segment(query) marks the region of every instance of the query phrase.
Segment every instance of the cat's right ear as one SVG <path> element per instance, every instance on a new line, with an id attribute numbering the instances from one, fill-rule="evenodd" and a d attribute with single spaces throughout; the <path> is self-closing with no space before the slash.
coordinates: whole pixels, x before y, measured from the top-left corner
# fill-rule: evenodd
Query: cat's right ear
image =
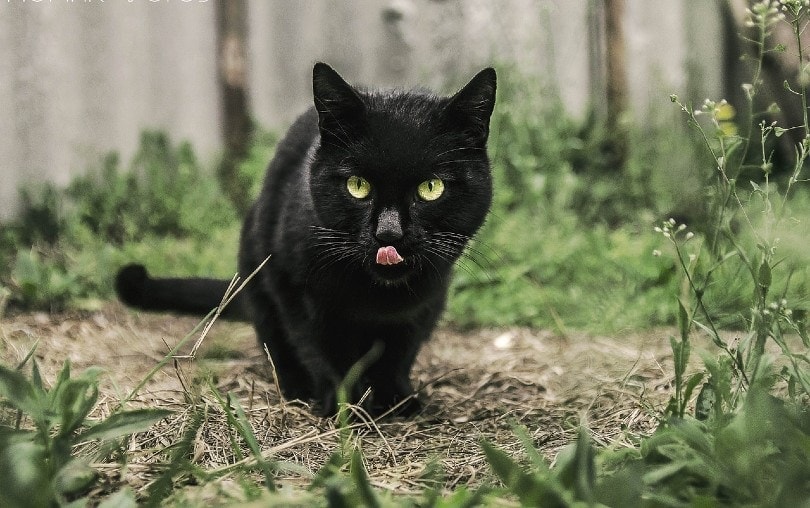
<path id="1" fill-rule="evenodd" d="M 488 138 L 490 117 L 493 111 L 496 98 L 496 71 L 491 68 L 486 68 L 477 74 L 457 93 L 451 99 L 445 110 L 451 129 L 463 132 L 476 144 L 485 147 Z"/>
<path id="2" fill-rule="evenodd" d="M 315 106 L 319 117 L 319 127 L 322 135 L 343 137 L 348 133 L 348 129 L 357 124 L 364 114 L 365 105 L 358 93 L 333 69 L 329 65 L 320 62 L 315 64 L 313 71 L 313 93 Z"/>

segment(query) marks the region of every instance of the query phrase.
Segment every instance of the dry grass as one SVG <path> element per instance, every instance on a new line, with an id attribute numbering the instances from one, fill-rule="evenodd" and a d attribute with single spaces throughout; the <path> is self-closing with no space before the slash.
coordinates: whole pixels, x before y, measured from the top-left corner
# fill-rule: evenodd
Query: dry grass
<path id="1" fill-rule="evenodd" d="M 371 421 L 356 411 L 351 439 L 361 445 L 372 483 L 400 495 L 421 492 L 431 480 L 423 475 L 436 463 L 442 466 L 446 490 L 461 485 L 479 485 L 493 479 L 478 442 L 483 438 L 518 454 L 522 446 L 512 430 L 515 424 L 525 426 L 538 449 L 551 461 L 559 450 L 572 441 L 581 422 L 589 427 L 599 445 L 622 446 L 633 436 L 653 430 L 656 414 L 670 394 L 668 331 L 629 335 L 615 338 L 574 336 L 563 339 L 546 332 L 517 329 L 461 332 L 443 328 L 421 353 L 413 374 L 426 408 L 417 418 Z M 265 456 L 278 462 L 282 469 L 277 483 L 291 487 L 304 486 L 342 444 L 335 420 L 313 417 L 302 403 L 282 401 L 272 380 L 272 371 L 249 326 L 218 322 L 204 341 L 196 360 L 182 359 L 167 363 L 140 391 L 130 405 L 171 409 L 175 413 L 148 432 L 129 440 L 126 468 L 116 461 L 95 465 L 107 478 L 105 489 L 124 483 L 141 492 L 161 471 L 154 465 L 166 463 L 165 447 L 178 442 L 196 409 L 203 409 L 204 419 L 193 445 L 194 463 L 217 477 L 215 491 L 229 491 L 239 459 L 234 453 L 226 415 L 204 380 L 210 378 L 221 393 L 233 392 L 241 401 Z M 108 415 L 196 324 L 196 320 L 162 315 L 136 315 L 112 304 L 104 312 L 80 316 L 21 315 L 0 320 L 3 362 L 15 365 L 38 340 L 36 357 L 46 379 L 52 380 L 67 357 L 77 371 L 95 364 L 108 370 L 102 379 L 100 403 L 93 416 Z M 200 488 L 200 497 L 215 496 L 210 485 Z M 243 463 L 253 461 L 245 446 Z M 188 353 L 194 342 L 192 337 L 183 353 Z"/>

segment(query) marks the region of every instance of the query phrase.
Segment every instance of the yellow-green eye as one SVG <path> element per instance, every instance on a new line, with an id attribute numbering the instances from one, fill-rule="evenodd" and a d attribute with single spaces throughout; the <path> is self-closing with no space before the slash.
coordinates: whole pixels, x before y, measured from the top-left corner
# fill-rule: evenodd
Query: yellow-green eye
<path id="1" fill-rule="evenodd" d="M 346 185 L 349 192 L 354 198 L 361 199 L 365 198 L 371 193 L 371 185 L 368 181 L 361 177 L 355 176 L 350 176 L 347 180 Z"/>
<path id="2" fill-rule="evenodd" d="M 420 198 L 425 201 L 433 201 L 439 198 L 443 194 L 444 188 L 444 184 L 442 180 L 437 178 L 433 178 L 423 182 L 418 186 L 417 191 Z"/>

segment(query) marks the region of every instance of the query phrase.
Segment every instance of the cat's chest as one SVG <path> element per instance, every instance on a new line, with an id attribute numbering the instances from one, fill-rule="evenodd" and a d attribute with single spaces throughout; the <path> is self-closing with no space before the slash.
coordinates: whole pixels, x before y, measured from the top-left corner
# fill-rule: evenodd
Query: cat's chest
<path id="1" fill-rule="evenodd" d="M 377 323 L 383 321 L 408 321 L 419 320 L 441 312 L 443 306 L 444 296 L 442 288 L 418 285 L 387 287 L 373 282 L 357 281 L 353 282 L 345 281 L 334 285 L 326 284 L 311 286 L 307 292 L 308 307 L 314 312 L 324 315 L 341 317 L 349 321 L 361 323 Z"/>

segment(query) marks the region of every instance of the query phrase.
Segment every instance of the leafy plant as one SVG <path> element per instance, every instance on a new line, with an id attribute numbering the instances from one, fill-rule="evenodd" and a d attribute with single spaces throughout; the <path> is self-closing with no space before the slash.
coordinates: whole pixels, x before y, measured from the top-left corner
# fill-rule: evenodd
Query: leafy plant
<path id="1" fill-rule="evenodd" d="M 806 410 L 768 394 L 761 386 L 750 390 L 736 412 L 721 423 L 708 424 L 689 417 L 671 419 L 661 425 L 653 435 L 642 440 L 638 449 L 596 449 L 585 429 L 580 429 L 577 441 L 560 452 L 552 468 L 546 463 L 523 431 L 517 429 L 529 461 L 528 468 L 491 444 L 482 443 L 488 461 L 508 492 L 517 497 L 523 506 L 575 507 L 574 506 L 802 506 L 810 494 L 806 479 L 810 473 L 810 421 Z"/>
<path id="2" fill-rule="evenodd" d="M 0 365 L 0 395 L 4 408 L 4 421 L 0 426 L 0 503 L 6 506 L 49 506 L 78 497 L 94 483 L 97 475 L 86 459 L 74 455 L 73 450 L 77 444 L 95 439 L 106 441 L 116 440 L 144 430 L 167 415 L 169 411 L 142 409 L 116 412 L 100 422 L 92 423 L 88 418 L 97 401 L 99 368 L 91 368 L 78 375 L 71 375 L 70 362 L 66 361 L 53 386 L 48 389 L 41 376 L 31 350 L 26 361 L 31 360 L 31 378 L 27 378 L 17 370 Z"/>
<path id="3" fill-rule="evenodd" d="M 11 277 L 16 288 L 15 295 L 17 301 L 26 306 L 53 309 L 60 309 L 77 298 L 81 287 L 76 273 L 71 273 L 62 264 L 51 264 L 47 262 L 42 254 L 32 247 L 30 250 L 18 252 L 11 271 Z"/>
<path id="4" fill-rule="evenodd" d="M 759 35 L 753 41 L 760 52 L 752 83 L 743 86 L 748 100 L 748 116 L 759 131 L 736 128 L 728 102 L 706 100 L 698 110 L 671 97 L 698 132 L 711 158 L 714 178 L 708 200 L 706 226 L 694 229 L 671 218 L 660 223 L 654 230 L 666 239 L 674 253 L 675 265 L 683 279 L 677 307 L 678 336 L 670 339 L 674 362 L 673 393 L 654 435 L 640 440 L 637 450 L 595 450 L 582 430 L 577 443 L 558 456 L 555 467 L 548 467 L 524 435 L 522 440 L 531 464 L 529 469 L 489 444 L 483 446 L 491 466 L 509 491 L 525 505 L 568 506 L 603 504 L 609 506 L 804 506 L 810 494 L 806 479 L 810 473 L 810 421 L 807 403 L 810 398 L 810 362 L 804 309 L 790 306 L 792 299 L 801 303 L 807 285 L 802 271 L 780 249 L 779 236 L 791 210 L 789 198 L 803 178 L 810 151 L 810 125 L 807 118 L 806 81 L 785 84 L 796 96 L 804 112 L 803 130 L 806 137 L 795 147 L 795 157 L 786 182 L 776 183 L 769 141 L 786 133 L 786 128 L 764 121 L 752 109 L 759 90 L 762 55 L 785 48 L 768 48 L 770 32 L 776 23 L 790 23 L 799 49 L 810 6 L 805 0 L 755 1 L 748 12 L 747 24 Z M 691 355 L 698 330 L 720 351 L 718 357 L 703 353 L 703 370 L 692 371 Z M 741 186 L 737 179 L 751 172 L 749 153 L 758 152 L 760 179 Z M 747 331 L 742 338 L 730 340 L 722 328 L 730 325 Z M 717 302 L 728 293 L 737 293 L 738 303 Z M 732 309 L 750 308 L 749 314 L 720 312 L 726 306 Z M 805 65 L 800 49 L 797 56 L 801 66 Z"/>
<path id="5" fill-rule="evenodd" d="M 681 341 L 672 340 L 676 358 L 675 399 L 670 407 L 670 414 L 683 417 L 688 396 L 700 381 L 696 375 L 687 380 L 681 375 L 688 358 L 688 344 L 693 325 L 704 331 L 724 355 L 718 360 L 704 359 L 708 375 L 697 402 L 701 417 L 719 416 L 735 410 L 745 390 L 757 384 L 772 387 L 779 377 L 773 375 L 767 350 L 768 343 L 777 346 L 786 362 L 780 373 L 792 396 L 810 394 L 810 359 L 803 353 L 794 352 L 788 334 L 799 336 L 805 349 L 810 346 L 804 323 L 804 309 L 793 310 L 789 305 L 790 287 L 796 273 L 788 259 L 779 256 L 779 238 L 775 235 L 788 212 L 788 197 L 800 181 L 810 150 L 810 125 L 807 120 L 806 84 L 800 80 L 796 94 L 805 112 L 802 128 L 807 135 L 796 147 L 792 169 L 780 195 L 778 184 L 770 180 L 773 167 L 768 146 L 769 139 L 783 135 L 785 129 L 763 120 L 758 123 L 759 135 L 755 136 L 752 129 L 745 135 L 728 128 L 728 102 L 707 100 L 697 111 L 682 103 L 674 95 L 670 98 L 677 104 L 700 134 L 716 166 L 710 229 L 704 239 L 689 252 L 686 244 L 696 236 L 672 219 L 656 228 L 673 246 L 677 262 L 686 280 L 691 310 L 681 304 Z M 760 54 L 751 83 L 743 85 L 748 102 L 748 117 L 755 118 L 753 106 L 761 85 L 762 57 L 768 50 L 768 38 L 775 23 L 788 22 L 792 28 L 799 48 L 808 8 L 804 1 L 756 1 L 748 12 L 747 24 L 757 29 L 758 38 L 754 40 Z M 741 322 L 748 331 L 745 338 L 730 344 L 722 337 L 710 307 L 711 287 L 717 283 L 717 275 L 730 266 L 737 265 L 736 273 L 748 279 L 751 297 L 749 301 L 750 315 Z M 748 147 L 759 145 L 761 183 L 751 181 L 747 194 L 736 182 L 745 167 Z M 747 203 L 759 204 L 763 224 L 759 227 Z M 750 243 L 734 230 L 737 223 L 742 224 L 751 239 Z M 786 270 L 778 286 L 776 269 Z"/>
<path id="6" fill-rule="evenodd" d="M 556 467 L 551 469 L 533 446 L 524 432 L 520 431 L 525 450 L 530 458 L 532 470 L 528 471 L 502 451 L 487 442 L 482 442 L 482 446 L 489 463 L 508 491 L 517 496 L 522 506 L 566 507 L 580 505 L 584 506 L 593 505 L 595 498 L 595 487 L 596 483 L 594 459 L 595 452 L 586 430 L 580 429 L 577 442 L 564 450 L 558 457 Z"/>
<path id="7" fill-rule="evenodd" d="M 139 149 L 127 171 L 122 173 L 118 156 L 113 153 L 105 157 L 99 169 L 75 179 L 67 189 L 67 196 L 73 204 L 75 216 L 95 234 L 118 245 L 124 241 L 141 240 L 148 234 L 182 236 L 187 235 L 204 236 L 211 228 L 235 222 L 235 215 L 227 201 L 221 194 L 214 178 L 206 178 L 189 143 L 184 143 L 174 147 L 164 133 L 147 131 L 142 134 Z"/>
<path id="8" fill-rule="evenodd" d="M 137 258 L 156 268 L 173 262 L 178 272 L 200 271 L 231 276 L 235 263 L 222 256 L 222 246 L 213 244 L 212 237 L 224 245 L 232 245 L 235 260 L 236 242 L 231 231 L 239 230 L 236 215 L 220 192 L 213 177 L 207 177 L 188 144 L 173 145 L 164 133 L 146 132 L 142 135 L 140 148 L 125 172 L 117 154 L 107 154 L 99 164 L 73 180 L 66 190 L 58 190 L 52 185 L 22 190 L 22 210 L 17 221 L 0 226 L 0 280 L 11 292 L 10 303 L 17 308 L 59 310 L 69 307 L 97 308 L 101 299 L 109 296 L 115 271 L 123 263 Z M 167 242 L 172 243 L 170 248 L 160 249 Z"/>

